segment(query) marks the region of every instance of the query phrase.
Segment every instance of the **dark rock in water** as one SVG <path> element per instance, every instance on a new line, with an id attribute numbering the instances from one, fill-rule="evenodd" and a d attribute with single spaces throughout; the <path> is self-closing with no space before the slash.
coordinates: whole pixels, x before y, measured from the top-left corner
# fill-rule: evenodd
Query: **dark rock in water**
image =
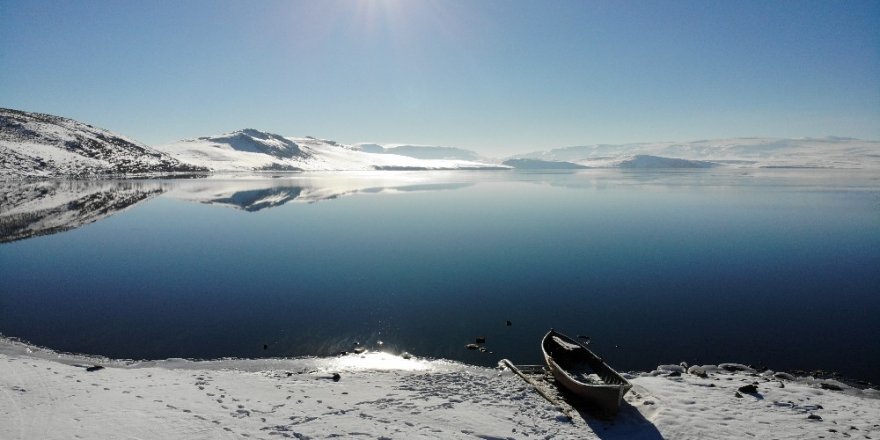
<path id="1" fill-rule="evenodd" d="M 477 350 L 480 348 L 479 345 L 475 344 L 467 344 L 465 347 L 470 350 Z"/>
<path id="2" fill-rule="evenodd" d="M 263 344 L 263 348 L 264 350 L 268 350 L 268 344 Z"/>
<path id="3" fill-rule="evenodd" d="M 411 359 L 412 355 L 411 354 L 407 352 L 403 352 L 401 355 L 402 358 L 405 359 Z"/>
<path id="4" fill-rule="evenodd" d="M 821 421 L 823 420 L 821 416 L 815 414 L 811 414 L 806 418 L 810 420 Z"/>
<path id="5" fill-rule="evenodd" d="M 779 388 L 785 388 L 785 384 L 784 383 L 780 381 L 779 384 Z"/>
<path id="6" fill-rule="evenodd" d="M 340 351 L 339 354 L 340 356 L 344 356 L 348 354 L 348 352 L 346 351 Z"/>
<path id="7" fill-rule="evenodd" d="M 91 372 L 98 371 L 104 369 L 104 367 L 102 366 L 96 365 L 94 366 L 88 367 L 87 366 L 86 371 Z"/>
<path id="8" fill-rule="evenodd" d="M 507 326 L 512 326 L 512 322 L 509 320 L 507 320 L 506 323 Z"/>
<path id="9" fill-rule="evenodd" d="M 476 337 L 475 342 L 478 344 L 483 344 L 486 342 L 486 338 L 483 336 L 479 337 Z"/>
<path id="10" fill-rule="evenodd" d="M 363 347 L 359 346 L 352 351 L 356 354 L 361 354 L 365 352 L 367 350 Z"/>
<path id="11" fill-rule="evenodd" d="M 488 352 L 488 349 L 484 347 L 479 347 L 479 351 L 482 352 Z"/>
<path id="12" fill-rule="evenodd" d="M 750 394 L 754 394 L 758 392 L 757 387 L 755 384 L 750 384 L 748 385 L 742 386 L 737 390 L 740 392 Z"/>
<path id="13" fill-rule="evenodd" d="M 743 398 L 743 395 L 741 393 L 737 392 L 735 392 L 735 397 L 738 398 Z"/>
<path id="14" fill-rule="evenodd" d="M 672 373 L 667 374 L 667 377 L 679 377 L 681 376 L 681 372 L 677 371 L 670 372 Z"/>
<path id="15" fill-rule="evenodd" d="M 334 373 L 332 377 L 332 379 L 334 382 L 338 382 L 341 378 L 341 375 L 338 373 Z"/>
<path id="16" fill-rule="evenodd" d="M 285 372 L 286 376 L 288 377 L 292 376 L 293 373 L 291 372 Z"/>

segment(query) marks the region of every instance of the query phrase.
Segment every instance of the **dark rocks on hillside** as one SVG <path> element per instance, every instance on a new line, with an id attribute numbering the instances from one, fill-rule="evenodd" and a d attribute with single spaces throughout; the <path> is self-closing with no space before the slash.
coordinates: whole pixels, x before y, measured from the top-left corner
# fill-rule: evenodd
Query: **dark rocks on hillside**
<path id="1" fill-rule="evenodd" d="M 74 120 L 51 115 L 0 108 L 0 159 L 0 174 L 24 177 L 83 177 L 107 175 L 130 175 L 184 173 L 207 173 L 206 168 L 185 164 L 170 156 L 142 144 Z M 52 148 L 69 159 L 57 164 L 53 159 Z"/>

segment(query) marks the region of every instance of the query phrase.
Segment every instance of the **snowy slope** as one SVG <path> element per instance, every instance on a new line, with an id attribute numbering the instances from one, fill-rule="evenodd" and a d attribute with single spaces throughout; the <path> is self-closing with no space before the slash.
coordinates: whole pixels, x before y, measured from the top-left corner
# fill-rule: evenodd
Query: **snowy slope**
<path id="1" fill-rule="evenodd" d="M 328 358 L 192 361 L 177 359 L 135 362 L 61 354 L 0 337 L 0 439 L 135 438 L 187 439 L 254 438 L 535 439 L 751 439 L 880 438 L 880 399 L 876 390 L 851 388 L 836 381 L 798 378 L 769 371 L 761 373 L 732 364 L 685 369 L 677 365 L 661 366 L 653 372 L 628 375 L 633 385 L 618 416 L 610 421 L 574 411 L 563 400 L 558 407 L 543 399 L 532 387 L 511 372 L 374 351 Z M 740 387 L 755 384 L 754 392 L 739 392 Z M 105 367 L 96 371 L 86 371 L 95 364 Z"/>
<path id="2" fill-rule="evenodd" d="M 250 129 L 246 129 L 222 135 L 183 140 L 175 143 L 157 146 L 157 149 L 193 166 L 204 166 L 216 172 L 274 171 L 281 170 L 297 171 L 382 170 L 422 170 L 507 168 L 494 164 L 469 160 L 447 159 L 422 159 L 394 154 L 380 153 L 331 141 L 310 137 L 292 138 Z"/>
<path id="3" fill-rule="evenodd" d="M 514 158 L 573 162 L 592 167 L 685 168 L 720 166 L 743 167 L 842 168 L 880 169 L 880 142 L 836 137 L 819 138 L 787 139 L 765 138 L 742 138 L 680 142 L 639 143 L 615 145 L 603 144 L 560 148 L 514 156 Z"/>
<path id="4" fill-rule="evenodd" d="M 475 161 L 482 161 L 485 159 L 475 152 L 461 148 L 453 147 L 421 145 L 401 144 L 387 144 L 363 143 L 357 143 L 352 146 L 356 149 L 366 152 L 384 154 L 393 154 L 421 159 L 445 159 Z"/>
<path id="5" fill-rule="evenodd" d="M 0 180 L 33 177 L 77 177 L 119 175 L 138 175 L 174 173 L 187 173 L 205 170 L 200 168 L 183 164 L 173 158 L 141 144 L 108 131 L 69 119 L 43 114 L 0 108 Z"/>

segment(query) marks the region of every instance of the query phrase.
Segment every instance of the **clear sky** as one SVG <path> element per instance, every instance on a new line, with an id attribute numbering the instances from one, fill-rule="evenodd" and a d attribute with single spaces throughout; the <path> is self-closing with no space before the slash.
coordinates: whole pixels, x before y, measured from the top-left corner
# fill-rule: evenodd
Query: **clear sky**
<path id="1" fill-rule="evenodd" d="M 251 127 L 292 136 L 312 135 L 348 143 L 368 141 L 462 146 L 488 154 L 516 153 L 569 145 L 752 136 L 796 137 L 836 135 L 880 140 L 880 1 L 542 1 L 422 0 L 206 1 L 94 0 L 84 1 L 0 0 L 0 106 L 72 117 L 153 144 Z"/>

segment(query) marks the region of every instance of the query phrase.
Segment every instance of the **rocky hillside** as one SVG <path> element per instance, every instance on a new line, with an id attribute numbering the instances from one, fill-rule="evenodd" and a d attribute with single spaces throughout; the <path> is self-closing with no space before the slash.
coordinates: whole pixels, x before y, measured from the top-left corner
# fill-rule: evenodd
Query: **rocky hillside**
<path id="1" fill-rule="evenodd" d="M 85 177 L 127 175 L 148 175 L 204 172 L 205 168 L 183 163 L 172 157 L 142 144 L 105 130 L 73 120 L 51 115 L 0 108 L 0 179 L 60 177 Z"/>

